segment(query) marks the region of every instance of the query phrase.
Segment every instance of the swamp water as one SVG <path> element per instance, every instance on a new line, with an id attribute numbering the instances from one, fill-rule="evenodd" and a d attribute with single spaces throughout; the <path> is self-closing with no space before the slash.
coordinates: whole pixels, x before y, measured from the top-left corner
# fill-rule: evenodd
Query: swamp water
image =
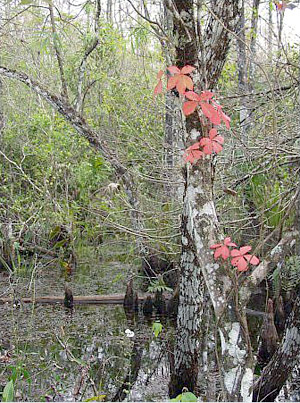
<path id="1" fill-rule="evenodd" d="M 24 401 L 85 401 L 89 399 L 98 401 L 120 399 L 131 401 L 159 401 L 168 399 L 169 364 L 168 359 L 168 339 L 172 338 L 173 328 L 161 318 L 163 330 L 160 336 L 156 338 L 151 327 L 155 318 L 147 321 L 141 314 L 127 319 L 122 305 L 75 305 L 72 312 L 61 304 L 45 305 L 22 304 L 16 307 L 11 303 L 0 305 L 1 326 L 0 331 L 0 383 L 3 387 L 12 376 L 15 380 L 15 400 Z M 49 267 L 37 268 L 34 274 L 13 276 L 13 286 L 5 272 L 0 273 L 0 297 L 11 296 L 13 289 L 18 290 L 18 296 L 64 295 L 64 277 L 61 269 Z M 125 291 L 125 281 L 120 276 L 120 267 L 125 264 L 110 263 L 90 268 L 83 265 L 77 268 L 71 280 L 73 295 L 84 295 L 107 294 Z M 135 333 L 133 337 L 128 337 L 128 329 Z M 121 267 L 125 272 L 128 267 Z"/>

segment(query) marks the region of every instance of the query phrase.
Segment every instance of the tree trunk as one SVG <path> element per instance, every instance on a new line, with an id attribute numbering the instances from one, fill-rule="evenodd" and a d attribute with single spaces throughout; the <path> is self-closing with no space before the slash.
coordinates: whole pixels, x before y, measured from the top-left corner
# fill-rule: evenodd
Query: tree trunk
<path id="1" fill-rule="evenodd" d="M 192 166 L 188 164 L 184 170 L 185 185 L 182 220 L 182 243 L 180 293 L 174 366 L 175 370 L 171 377 L 170 390 L 171 397 L 181 393 L 183 386 L 196 393 L 200 360 L 200 340 L 202 331 L 205 289 L 209 291 L 210 298 L 213 305 L 222 344 L 221 360 L 224 392 L 224 398 L 228 400 L 247 400 L 251 398 L 250 388 L 252 384 L 252 365 L 247 336 L 247 326 L 244 318 L 235 313 L 235 304 L 225 303 L 233 284 L 224 269 L 214 262 L 209 246 L 217 239 L 219 231 L 213 198 L 213 165 L 211 159 L 203 159 Z M 196 66 L 198 70 L 193 77 L 196 90 L 211 89 L 216 84 L 224 64 L 230 41 L 230 32 L 236 30 L 240 6 L 238 1 L 212 1 L 207 27 L 203 40 L 203 51 L 200 56 L 201 66 L 198 62 L 199 54 L 196 46 L 195 27 L 193 12 L 193 1 L 175 1 L 167 3 L 174 16 L 174 33 L 176 53 L 176 63 L 179 68 L 187 64 Z M 185 148 L 207 134 L 207 128 L 202 126 L 195 113 L 185 119 Z"/>
<path id="2" fill-rule="evenodd" d="M 4 121 L 3 104 L 2 102 L 3 98 L 3 83 L 0 79 L 0 141 L 1 141 L 3 129 L 4 129 Z"/>
<path id="3" fill-rule="evenodd" d="M 182 202 L 183 192 L 183 188 L 182 177 L 180 173 L 176 168 L 180 163 L 182 157 L 183 141 L 183 134 L 184 128 L 182 123 L 181 110 L 181 106 L 179 98 L 172 92 L 167 92 L 165 100 L 166 105 L 164 139 L 164 146 L 165 150 L 164 154 L 165 158 L 165 164 L 167 171 L 165 189 L 168 197 Z M 164 0 L 164 29 L 171 38 L 174 31 L 174 16 Z M 175 52 L 174 45 L 168 41 L 161 41 L 165 60 L 167 66 L 175 65 L 174 56 Z M 170 75 L 167 70 L 167 75 Z"/>
<path id="4" fill-rule="evenodd" d="M 273 38 L 273 17 L 272 15 L 273 3 L 274 2 L 270 1 L 268 3 L 267 1 L 268 9 L 268 45 L 267 43 L 268 49 L 268 60 L 271 66 L 272 62 L 273 54 L 272 56 L 273 50 L 273 42 L 272 44 Z"/>
<path id="5" fill-rule="evenodd" d="M 252 10 L 251 25 L 251 35 L 250 46 L 251 54 L 249 60 L 249 84 L 252 90 L 253 88 L 253 84 L 255 68 L 255 64 L 253 62 L 254 59 L 255 61 L 256 55 L 257 31 L 258 26 L 258 22 L 259 10 L 260 0 L 253 0 Z"/>
<path id="6" fill-rule="evenodd" d="M 267 366 L 265 367 L 261 376 L 254 386 L 253 401 L 274 401 L 297 363 L 300 352 L 300 287 L 298 287 L 298 292 L 293 311 L 288 319 L 282 343 Z"/>
<path id="7" fill-rule="evenodd" d="M 238 78 L 238 85 L 240 97 L 240 123 L 241 139 L 243 144 L 247 144 L 248 140 L 249 124 L 249 112 L 246 100 L 245 94 L 249 91 L 248 84 L 248 71 L 246 57 L 246 37 L 245 32 L 246 28 L 245 21 L 245 4 L 244 0 L 242 0 L 241 14 L 240 15 L 238 30 L 237 49 L 237 56 Z"/>

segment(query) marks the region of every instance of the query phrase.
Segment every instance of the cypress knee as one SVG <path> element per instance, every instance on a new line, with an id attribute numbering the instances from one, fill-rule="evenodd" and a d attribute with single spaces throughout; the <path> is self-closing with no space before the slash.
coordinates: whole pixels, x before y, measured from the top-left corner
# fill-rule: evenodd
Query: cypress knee
<path id="1" fill-rule="evenodd" d="M 285 318 L 284 305 L 282 296 L 279 296 L 279 297 L 276 304 L 275 319 L 275 324 L 278 331 L 279 335 L 282 335 L 284 331 L 285 325 Z"/>
<path id="2" fill-rule="evenodd" d="M 163 315 L 166 313 L 166 305 L 165 298 L 162 292 L 163 291 L 156 291 L 155 296 L 154 304 L 157 312 L 158 314 Z"/>
<path id="3" fill-rule="evenodd" d="M 72 309 L 74 304 L 73 298 L 73 294 L 71 289 L 66 285 L 65 284 L 65 289 L 64 306 L 71 309 Z"/>
<path id="4" fill-rule="evenodd" d="M 174 316 L 176 317 L 178 312 L 179 298 L 179 286 L 177 285 L 172 296 L 169 301 L 167 307 L 167 312 L 169 316 Z"/>
<path id="5" fill-rule="evenodd" d="M 132 312 L 135 308 L 136 298 L 136 294 L 133 289 L 133 279 L 130 279 L 127 285 L 126 291 L 124 299 L 124 303 L 123 303 L 125 311 L 126 310 L 132 310 Z"/>
<path id="6" fill-rule="evenodd" d="M 145 316 L 149 316 L 152 315 L 153 311 L 153 305 L 152 301 L 151 296 L 148 296 L 145 301 L 143 307 L 143 313 Z"/>
<path id="7" fill-rule="evenodd" d="M 267 312 L 262 326 L 261 337 L 261 344 L 258 352 L 257 359 L 259 364 L 262 368 L 266 366 L 270 360 L 277 349 L 278 335 L 274 322 L 274 316 L 273 303 L 272 298 L 268 300 Z"/>

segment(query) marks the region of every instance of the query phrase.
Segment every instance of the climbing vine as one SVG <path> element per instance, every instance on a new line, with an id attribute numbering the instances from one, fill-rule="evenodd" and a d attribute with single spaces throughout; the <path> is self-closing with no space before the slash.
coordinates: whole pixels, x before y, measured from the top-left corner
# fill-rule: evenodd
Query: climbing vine
<path id="1" fill-rule="evenodd" d="M 222 111 L 222 106 L 217 103 L 214 92 L 205 90 L 198 94 L 193 91 L 194 85 L 192 78 L 188 75 L 194 71 L 195 67 L 187 65 L 180 69 L 175 66 L 171 66 L 166 69 L 173 75 L 167 80 L 167 90 L 177 90 L 183 102 L 182 110 L 185 116 L 191 115 L 196 112 L 202 124 L 210 129 L 208 136 L 203 138 L 186 149 L 184 155 L 184 160 L 193 164 L 206 155 L 210 155 L 213 153 L 217 153 L 221 152 L 223 148 L 224 138 L 217 133 L 217 127 L 223 122 L 229 130 L 230 124 L 230 118 Z M 154 96 L 163 92 L 162 78 L 164 73 L 161 69 L 157 75 L 158 82 L 154 90 Z"/>
<path id="2" fill-rule="evenodd" d="M 194 164 L 206 155 L 217 154 L 223 150 L 224 138 L 218 134 L 217 127 L 223 123 L 228 130 L 230 127 L 230 117 L 224 113 L 221 105 L 216 102 L 214 93 L 207 90 L 203 91 L 199 94 L 193 91 L 194 87 L 194 83 L 192 79 L 189 75 L 195 70 L 195 67 L 187 65 L 180 69 L 176 66 L 169 66 L 167 69 L 171 75 L 167 81 L 167 90 L 177 90 L 183 103 L 182 110 L 184 115 L 188 116 L 196 112 L 202 124 L 208 128 L 208 137 L 203 137 L 185 150 L 183 158 L 188 163 Z M 238 249 L 237 245 L 231 241 L 231 237 L 226 237 L 222 243 L 214 244 L 209 248 L 215 249 L 214 256 L 215 260 L 221 258 L 225 261 L 231 257 L 230 264 L 241 272 L 247 271 L 250 264 L 255 266 L 259 264 L 259 260 L 256 256 L 249 254 L 252 248 L 248 245 L 243 246 Z M 154 90 L 154 96 L 163 92 L 163 87 L 162 78 L 164 73 L 161 69 L 157 75 L 158 82 Z M 236 249 L 229 249 L 234 247 Z"/>

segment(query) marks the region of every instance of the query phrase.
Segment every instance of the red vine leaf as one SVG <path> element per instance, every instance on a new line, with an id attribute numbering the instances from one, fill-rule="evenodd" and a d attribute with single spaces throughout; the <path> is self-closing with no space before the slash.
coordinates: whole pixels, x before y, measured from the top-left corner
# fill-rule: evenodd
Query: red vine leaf
<path id="1" fill-rule="evenodd" d="M 218 103 L 213 100 L 212 101 L 213 103 L 216 108 L 221 120 L 225 123 L 226 128 L 229 129 L 230 127 L 230 121 L 231 121 L 230 117 L 225 114 L 222 109 L 222 106 L 218 104 Z"/>
<path id="2" fill-rule="evenodd" d="M 221 121 L 221 119 L 220 115 L 216 109 L 212 105 L 207 102 L 203 102 L 202 104 L 201 102 L 201 108 L 204 115 L 209 119 L 212 124 L 216 125 L 220 125 Z"/>
<path id="3" fill-rule="evenodd" d="M 156 94 L 162 93 L 163 88 L 162 83 L 162 82 L 160 79 L 154 90 L 154 95 L 158 95 Z"/>
<path id="4" fill-rule="evenodd" d="M 205 137 L 200 140 L 200 144 L 203 148 L 203 152 L 208 155 L 212 154 L 212 152 L 218 153 L 223 150 L 222 144 L 224 143 L 224 139 L 221 135 L 220 137 L 217 133 L 217 130 L 214 128 L 210 130 L 209 134 L 209 138 Z"/>
<path id="5" fill-rule="evenodd" d="M 195 67 L 188 65 L 187 65 L 183 67 L 180 72 L 182 74 L 189 74 L 195 70 Z"/>
<path id="6" fill-rule="evenodd" d="M 170 66 L 166 69 L 168 69 L 170 73 L 175 74 L 180 74 L 180 69 L 176 66 Z"/>
<path id="7" fill-rule="evenodd" d="M 196 109 L 199 104 L 199 102 L 195 101 L 188 101 L 184 103 L 183 108 L 183 112 L 185 116 L 187 116 L 193 113 Z"/>
<path id="8" fill-rule="evenodd" d="M 237 267 L 238 271 L 244 271 L 248 270 L 250 264 L 254 265 L 258 265 L 259 264 L 259 260 L 256 256 L 248 254 L 248 252 L 252 249 L 251 246 L 244 246 L 239 249 L 235 249 L 231 251 L 231 256 L 234 258 L 230 261 L 234 267 Z"/>
<path id="9" fill-rule="evenodd" d="M 186 102 L 185 102 L 183 106 L 183 111 L 186 116 L 187 116 L 193 113 L 196 109 L 198 105 L 201 105 L 201 102 L 209 100 L 213 97 L 213 93 L 209 91 L 204 91 L 199 95 L 193 91 L 189 91 L 185 93 L 185 97 L 190 100 Z"/>
<path id="10" fill-rule="evenodd" d="M 176 66 L 172 66 L 168 67 L 169 72 L 175 75 L 171 77 L 170 77 L 167 84 L 167 89 L 170 90 L 176 87 L 176 88 L 180 94 L 184 94 L 186 90 L 187 89 L 192 90 L 193 88 L 193 82 L 191 78 L 186 75 L 186 74 L 190 74 L 195 68 L 191 66 L 187 65 L 188 66 L 184 66 L 181 70 Z"/>
<path id="11" fill-rule="evenodd" d="M 161 69 L 157 74 L 158 83 L 157 84 L 154 90 L 154 96 L 160 93 L 162 93 L 163 90 L 162 81 L 161 79 L 164 73 Z"/>
<path id="12" fill-rule="evenodd" d="M 196 163 L 199 159 L 203 157 L 203 153 L 199 148 L 201 143 L 197 142 L 196 143 L 189 147 L 185 150 L 184 158 L 185 162 L 190 162 L 191 164 Z"/>
<path id="13" fill-rule="evenodd" d="M 212 99 L 212 98 L 214 95 L 215 94 L 211 92 L 206 90 L 207 91 L 203 91 L 201 94 L 201 99 L 202 101 L 206 101 Z"/>
<path id="14" fill-rule="evenodd" d="M 161 80 L 162 77 L 164 73 L 163 70 L 160 70 L 157 74 L 157 79 L 160 80 Z"/>
<path id="15" fill-rule="evenodd" d="M 220 257 L 221 257 L 225 260 L 230 256 L 230 252 L 229 247 L 235 247 L 237 246 L 235 243 L 231 242 L 231 238 L 230 237 L 226 237 L 223 242 L 223 243 L 211 245 L 210 249 L 216 249 L 214 253 L 214 258 L 217 259 Z"/>

